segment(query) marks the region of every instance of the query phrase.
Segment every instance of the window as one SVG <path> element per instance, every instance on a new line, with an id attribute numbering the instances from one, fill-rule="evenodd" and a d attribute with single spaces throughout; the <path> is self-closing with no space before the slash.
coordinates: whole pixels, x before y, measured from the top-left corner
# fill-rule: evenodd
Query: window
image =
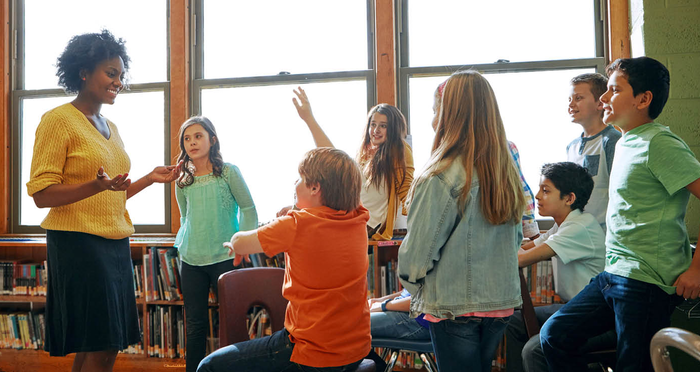
<path id="1" fill-rule="evenodd" d="M 250 190 L 261 222 L 272 220 L 279 208 L 293 204 L 293 183 L 298 178 L 297 167 L 304 153 L 314 147 L 313 139 L 303 121 L 299 119 L 292 103 L 293 89 L 301 85 L 309 96 L 315 116 L 335 146 L 354 156 L 359 146 L 368 108 L 374 104 L 374 82 L 371 9 L 371 2 L 314 0 L 301 2 L 284 1 L 240 2 L 206 0 L 196 2 L 195 79 L 193 85 L 193 113 L 200 113 L 213 121 L 221 142 L 223 160 L 239 167 Z"/>
<path id="2" fill-rule="evenodd" d="M 477 1 L 436 0 L 430 2 L 403 0 L 398 8 L 400 37 L 399 106 L 407 116 L 412 139 L 416 169 L 421 169 L 429 157 L 434 135 L 430 125 L 433 115 L 432 111 L 435 88 L 454 71 L 471 68 L 480 71 L 489 81 L 495 92 L 508 138 L 519 148 L 524 176 L 535 193 L 538 189 L 540 169 L 544 163 L 566 161 L 566 145 L 581 133 L 581 126 L 570 122 L 567 112 L 568 83 L 571 78 L 585 72 L 603 72 L 605 65 L 602 12 L 598 1 L 587 0 L 522 2 L 517 0 Z"/>
<path id="3" fill-rule="evenodd" d="M 116 124 L 132 163 L 130 174 L 133 181 L 151 171 L 153 167 L 170 162 L 167 105 L 168 68 L 167 47 L 167 1 L 147 1 L 123 0 L 115 10 L 114 4 L 89 0 L 73 0 L 69 6 L 62 2 L 49 2 L 38 0 L 18 0 L 13 3 L 13 30 L 17 36 L 13 51 L 14 75 L 12 101 L 13 107 L 13 166 L 12 187 L 13 199 L 12 227 L 14 232 L 40 232 L 39 226 L 49 209 L 38 209 L 26 192 L 26 183 L 29 177 L 35 130 L 44 112 L 64 103 L 72 101 L 75 97 L 66 94 L 57 85 L 55 62 L 72 36 L 88 32 L 98 32 L 103 28 L 126 40 L 127 51 L 131 59 L 131 66 L 127 79 L 131 89 L 121 92 L 114 106 L 103 105 L 101 113 Z M 169 190 L 168 186 L 154 185 L 128 200 L 127 205 L 132 220 L 139 232 L 165 232 L 170 230 Z M 125 16 L 119 9 L 140 9 Z"/>

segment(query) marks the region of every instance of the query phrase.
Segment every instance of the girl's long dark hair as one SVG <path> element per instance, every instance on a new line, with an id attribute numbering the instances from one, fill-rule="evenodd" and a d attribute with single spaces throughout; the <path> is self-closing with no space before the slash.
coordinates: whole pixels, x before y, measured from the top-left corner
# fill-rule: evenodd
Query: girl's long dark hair
<path id="1" fill-rule="evenodd" d="M 193 116 L 182 124 L 178 133 L 180 149 L 176 163 L 183 161 L 183 173 L 177 181 L 178 187 L 183 188 L 190 185 L 194 182 L 194 178 L 193 173 L 194 165 L 191 160 L 185 149 L 184 142 L 184 134 L 186 129 L 193 125 L 200 125 L 208 132 L 211 145 L 209 155 L 209 159 L 212 165 L 213 174 L 218 177 L 221 177 L 223 166 L 223 159 L 220 152 L 220 142 L 215 129 L 211 121 L 207 118 L 203 116 Z"/>
<path id="2" fill-rule="evenodd" d="M 362 143 L 357 155 L 356 160 L 361 167 L 363 173 L 367 179 L 367 183 L 379 187 L 383 181 L 387 186 L 387 190 L 400 186 L 405 180 L 406 166 L 404 144 L 404 139 L 407 133 L 407 124 L 404 116 L 398 108 L 387 104 L 380 104 L 373 107 L 368 114 L 367 124 L 365 128 Z M 380 145 L 372 156 L 369 128 L 374 113 L 381 114 L 387 116 L 387 124 L 386 139 L 384 143 Z M 396 177 L 397 171 L 400 174 L 396 180 L 396 185 L 392 184 Z"/>

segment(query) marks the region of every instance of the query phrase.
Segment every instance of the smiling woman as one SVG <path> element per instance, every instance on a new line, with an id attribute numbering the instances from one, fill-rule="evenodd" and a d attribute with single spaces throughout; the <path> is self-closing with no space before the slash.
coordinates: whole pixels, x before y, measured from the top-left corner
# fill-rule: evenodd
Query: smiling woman
<path id="1" fill-rule="evenodd" d="M 131 164 L 116 126 L 101 114 L 102 104 L 112 104 L 124 86 L 123 80 L 130 61 L 123 41 L 104 29 L 101 33 L 82 34 L 72 38 L 57 61 L 59 83 L 69 93 L 79 93 L 73 101 L 59 106 L 44 114 L 37 130 L 27 191 L 39 208 L 52 208 L 40 226 L 46 230 L 47 261 L 50 268 L 47 292 L 45 348 L 53 357 L 76 353 L 72 370 L 111 371 L 118 351 L 141 340 L 135 300 L 129 237 L 134 231 L 126 206 L 126 200 L 155 182 L 165 183 L 174 181 L 180 170 L 180 166 L 158 167 L 142 178 L 132 183 L 128 176 Z"/>

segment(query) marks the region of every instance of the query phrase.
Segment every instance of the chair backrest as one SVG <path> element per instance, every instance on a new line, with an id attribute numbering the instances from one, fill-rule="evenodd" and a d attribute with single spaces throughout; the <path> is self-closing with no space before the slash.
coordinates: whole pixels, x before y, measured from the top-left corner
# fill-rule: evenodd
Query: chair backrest
<path id="1" fill-rule="evenodd" d="M 669 346 L 679 349 L 687 353 L 699 361 L 700 361 L 700 337 L 696 334 L 678 328 L 668 327 L 658 331 L 653 337 L 650 344 L 650 350 L 653 367 L 656 372 L 672 372 L 673 370 L 667 348 Z"/>
<path id="2" fill-rule="evenodd" d="M 221 275 L 218 280 L 219 318 L 219 334 L 221 347 L 250 339 L 246 327 L 246 318 L 248 310 L 254 306 L 261 306 L 267 309 L 271 326 L 273 332 L 280 330 L 284 327 L 285 313 L 288 301 L 282 295 L 282 288 L 284 280 L 284 268 L 258 267 L 233 270 Z"/>
<path id="3" fill-rule="evenodd" d="M 523 303 L 522 306 L 522 310 L 521 310 L 527 333 L 529 338 L 535 335 L 539 334 L 540 326 L 536 316 L 534 308 L 527 285 L 527 282 L 523 274 L 522 269 L 518 269 L 519 273 L 521 290 L 521 295 Z"/>

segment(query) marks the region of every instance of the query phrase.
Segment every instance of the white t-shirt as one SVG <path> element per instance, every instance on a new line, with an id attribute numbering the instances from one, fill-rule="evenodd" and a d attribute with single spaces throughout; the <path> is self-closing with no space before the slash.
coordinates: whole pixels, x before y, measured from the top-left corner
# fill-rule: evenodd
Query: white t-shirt
<path id="1" fill-rule="evenodd" d="M 594 216 L 589 213 L 583 213 L 576 209 L 569 213 L 560 227 L 555 223 L 553 227 L 543 235 L 535 239 L 535 245 L 547 244 L 557 254 L 552 259 L 555 290 L 562 300 L 568 302 L 589 283 L 590 279 L 603 271 L 605 266 L 605 235 L 600 225 Z"/>
<path id="2" fill-rule="evenodd" d="M 362 177 L 361 200 L 362 205 L 370 211 L 370 218 L 367 225 L 373 228 L 386 221 L 386 218 L 388 206 L 388 195 L 385 181 L 381 183 L 380 187 L 376 187 L 375 185 L 367 185 L 367 180 L 363 172 Z"/>

